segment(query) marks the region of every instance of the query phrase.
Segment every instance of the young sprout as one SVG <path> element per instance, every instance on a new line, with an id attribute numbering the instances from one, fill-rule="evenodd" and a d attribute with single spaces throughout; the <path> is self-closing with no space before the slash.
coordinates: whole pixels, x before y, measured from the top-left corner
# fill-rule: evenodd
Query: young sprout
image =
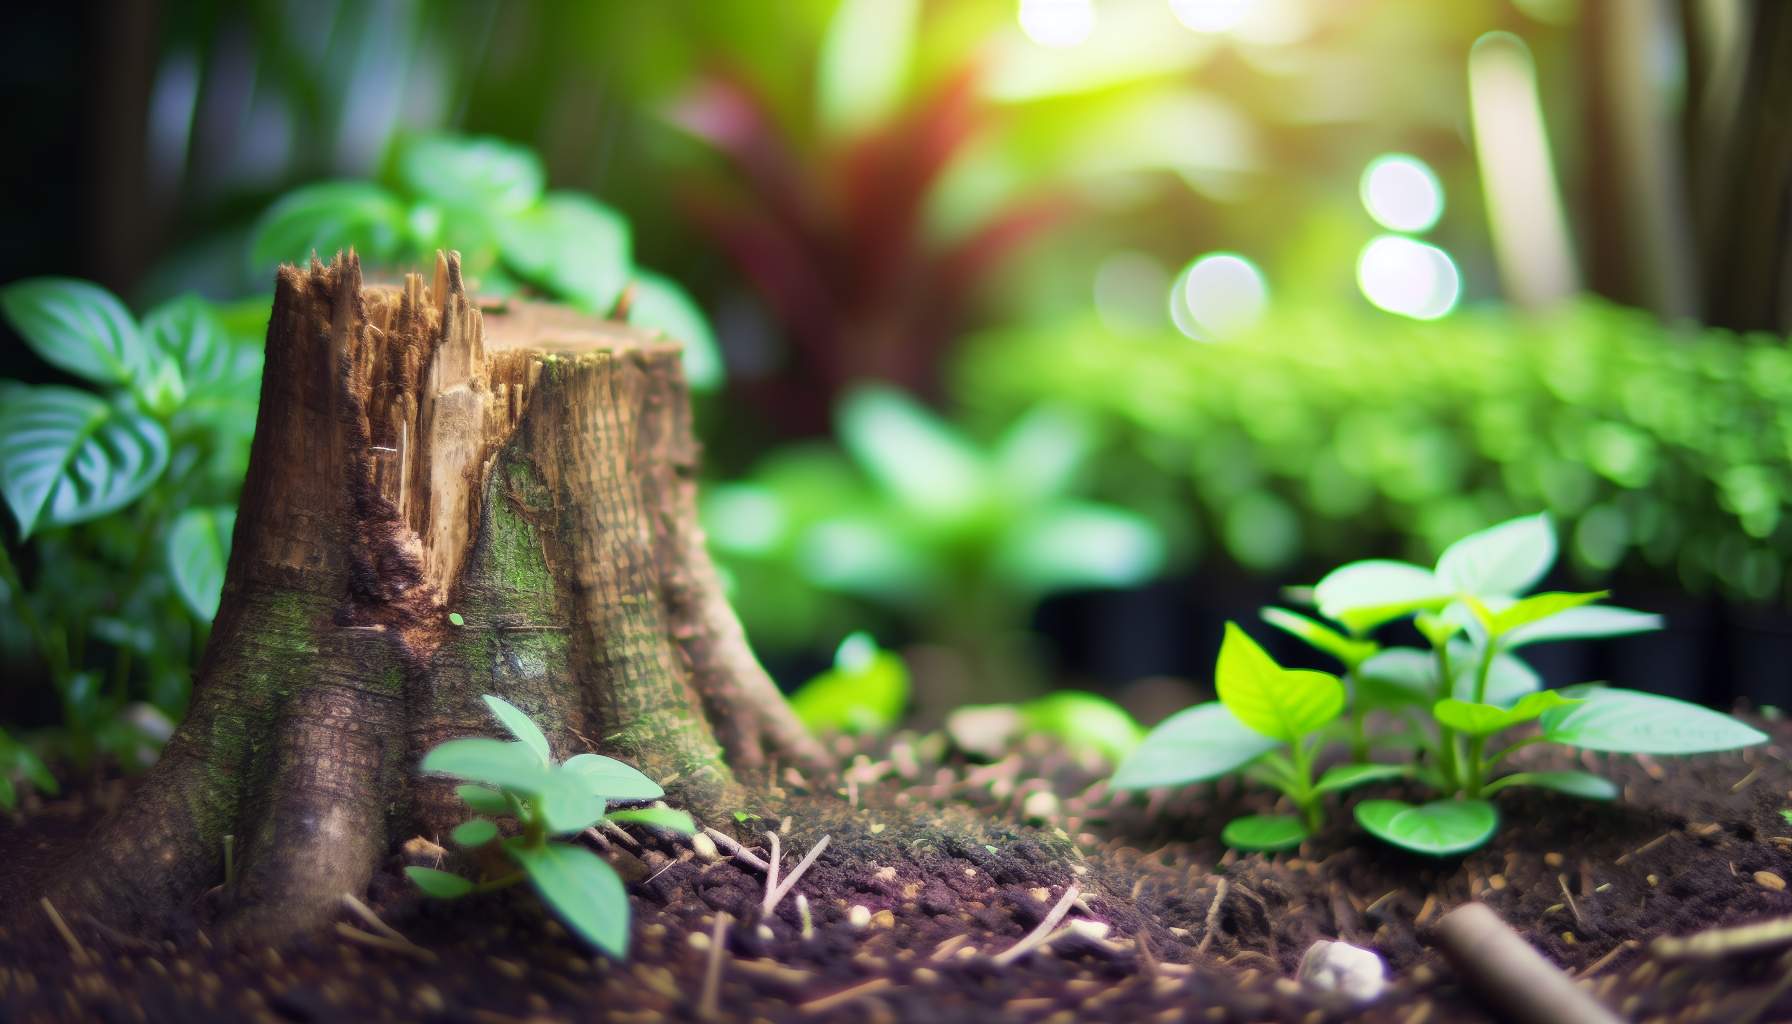
<path id="1" fill-rule="evenodd" d="M 654 800 L 664 795 L 661 787 L 633 767 L 605 756 L 585 752 L 556 764 L 544 734 L 526 714 L 501 698 L 486 694 L 485 703 L 516 740 L 509 742 L 479 736 L 452 740 L 432 749 L 422 761 L 423 771 L 468 780 L 455 791 L 471 809 L 484 815 L 515 818 L 519 833 L 502 839 L 497 823 L 489 817 L 474 817 L 453 830 L 452 841 L 464 848 L 482 847 L 495 841 L 520 870 L 479 883 L 450 872 L 412 866 L 405 873 L 425 894 L 446 899 L 504 888 L 527 879 L 556 914 L 574 932 L 617 959 L 627 955 L 630 905 L 621 879 L 607 862 L 586 847 L 562 841 L 604 821 L 642 823 L 688 835 L 695 831 L 689 814 L 662 807 L 611 810 L 609 802 Z"/>

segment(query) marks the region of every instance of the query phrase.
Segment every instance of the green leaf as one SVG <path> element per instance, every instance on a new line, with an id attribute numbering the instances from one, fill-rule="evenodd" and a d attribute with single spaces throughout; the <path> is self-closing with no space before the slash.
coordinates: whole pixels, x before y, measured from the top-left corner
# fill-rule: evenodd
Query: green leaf
<path id="1" fill-rule="evenodd" d="M 10 811 L 16 809 L 18 798 L 16 788 L 10 777 L 6 775 L 0 774 L 0 808 Z"/>
<path id="2" fill-rule="evenodd" d="M 153 364 L 153 349 L 146 343 L 133 316 L 111 292 L 89 282 L 67 278 L 31 278 L 0 287 L 0 310 L 29 346 L 48 363 L 91 382 L 106 385 L 128 385 L 144 381 Z"/>
<path id="3" fill-rule="evenodd" d="M 1591 603 L 1609 595 L 1609 590 L 1582 593 L 1552 592 L 1539 594 L 1522 599 L 1493 616 L 1490 626 L 1492 632 L 1503 638 L 1515 629 L 1542 621 Z"/>
<path id="4" fill-rule="evenodd" d="M 498 791 L 487 787 L 470 784 L 463 784 L 455 788 L 456 795 L 472 810 L 483 813 L 497 815 L 508 815 L 513 813 L 513 808 L 508 798 Z"/>
<path id="5" fill-rule="evenodd" d="M 586 780 L 592 792 L 613 800 L 648 800 L 661 798 L 665 792 L 658 784 L 630 765 L 614 759 L 593 753 L 583 753 L 570 758 L 562 767 L 564 771 L 577 774 Z"/>
<path id="6" fill-rule="evenodd" d="M 630 909 L 627 894 L 620 878 L 609 864 L 586 848 L 551 842 L 534 848 L 518 843 L 507 848 L 527 873 L 537 891 L 561 920 L 573 931 L 609 955 L 621 959 L 628 950 Z"/>
<path id="7" fill-rule="evenodd" d="M 836 415 L 836 429 L 843 444 L 863 470 L 908 511 L 937 521 L 960 518 L 976 510 L 984 501 L 988 469 L 982 457 L 956 430 L 900 390 L 880 385 L 866 385 L 851 392 L 842 401 Z"/>
<path id="8" fill-rule="evenodd" d="M 487 693 L 482 699 L 500 723 L 530 750 L 534 752 L 544 764 L 552 764 L 551 751 L 545 735 L 527 714 L 501 698 Z"/>
<path id="9" fill-rule="evenodd" d="M 993 468 L 1003 494 L 1016 504 L 1024 505 L 1065 496 L 1069 491 L 1078 471 L 1087 460 L 1095 440 L 1091 426 L 1086 418 L 1054 406 L 1038 406 L 1021 415 L 1003 434 L 993 451 Z"/>
<path id="10" fill-rule="evenodd" d="M 1786 820 L 1788 824 L 1792 824 L 1792 809 L 1784 809 L 1779 812 L 1782 817 Z"/>
<path id="11" fill-rule="evenodd" d="M 548 784 L 549 771 L 537 752 L 522 742 L 507 742 L 484 737 L 470 737 L 447 741 L 425 754 L 421 765 L 422 771 L 449 775 L 526 793 L 536 793 Z"/>
<path id="12" fill-rule="evenodd" d="M 187 294 L 169 301 L 146 314 L 143 320 L 142 332 L 150 346 L 179 368 L 185 391 L 190 395 L 233 381 L 240 376 L 236 342 L 210 303 L 195 295 Z"/>
<path id="13" fill-rule="evenodd" d="M 1110 783 L 1115 789 L 1138 789 L 1183 785 L 1224 775 L 1239 769 L 1276 748 L 1278 743 L 1247 728 L 1230 710 L 1216 700 L 1177 712 L 1148 732 L 1137 748 L 1120 764 Z"/>
<path id="14" fill-rule="evenodd" d="M 1156 526 L 1139 515 L 1117 507 L 1085 502 L 1060 502 L 1020 517 L 1002 536 L 991 562 L 999 579 L 1029 594 L 1045 594 L 1065 590 L 1132 586 L 1150 579 L 1162 568 L 1166 547 Z"/>
<path id="15" fill-rule="evenodd" d="M 685 377 L 693 391 L 710 392 L 721 388 L 725 375 L 725 366 L 719 344 L 707 319 L 691 296 L 677 283 L 661 275 L 637 268 L 634 274 L 634 297 L 628 315 L 630 323 L 641 328 L 660 331 L 667 337 L 683 345 L 682 359 Z"/>
<path id="16" fill-rule="evenodd" d="M 1234 623 L 1228 621 L 1216 669 L 1216 687 L 1220 701 L 1248 727 L 1270 738 L 1290 745 L 1335 719 L 1344 707 L 1344 686 L 1335 676 L 1317 671 L 1283 669 L 1247 634 Z"/>
<path id="17" fill-rule="evenodd" d="M 38 525 L 66 525 L 91 520 L 131 504 L 153 484 L 166 467 L 169 453 L 167 435 L 157 422 L 123 407 L 113 406 L 86 392 L 58 386 L 12 386 L 0 396 L 0 487 L 20 524 L 21 537 L 28 537 Z"/>
<path id="18" fill-rule="evenodd" d="M 1384 560 L 1367 560 L 1349 564 L 1331 572 L 1315 586 L 1315 598 L 1322 615 L 1360 633 L 1415 612 L 1440 607 L 1448 601 L 1449 593 L 1430 571 L 1408 563 Z"/>
<path id="19" fill-rule="evenodd" d="M 1543 735 L 1550 741 L 1597 751 L 1667 755 L 1705 753 L 1751 746 L 1766 741 L 1768 736 L 1730 716 L 1698 705 L 1663 696 L 1622 689 L 1592 688 L 1574 691 L 1583 699 L 1579 704 L 1551 709 L 1542 716 Z"/>
<path id="20" fill-rule="evenodd" d="M 1489 802 L 1478 800 L 1441 800 L 1417 806 L 1400 800 L 1366 800 L 1356 805 L 1354 812 L 1357 821 L 1370 833 L 1387 842 L 1416 852 L 1438 856 L 1467 852 L 1484 844 L 1498 828 L 1498 812 Z"/>
<path id="21" fill-rule="evenodd" d="M 406 866 L 405 871 L 407 878 L 427 895 L 442 899 L 453 899 L 470 893 L 474 887 L 470 881 L 460 876 L 448 872 L 416 866 Z"/>
<path id="22" fill-rule="evenodd" d="M 896 652 L 879 650 L 869 635 L 861 632 L 849 635 L 839 648 L 833 668 L 812 678 L 791 696 L 792 708 L 805 725 L 816 732 L 879 733 L 894 727 L 907 705 L 911 686 L 906 664 Z"/>
<path id="23" fill-rule="evenodd" d="M 817 61 L 815 91 L 820 120 L 830 136 L 847 137 L 859 134 L 897 110 L 909 74 L 911 57 L 920 21 L 919 0 L 843 0 L 829 21 Z"/>
<path id="24" fill-rule="evenodd" d="M 1502 638 L 1502 646 L 1511 648 L 1533 643 L 1567 639 L 1599 638 L 1649 632 L 1663 628 L 1662 616 L 1613 606 L 1587 606 L 1564 611 L 1544 620 L 1518 627 Z"/>
<path id="25" fill-rule="evenodd" d="M 404 205 L 388 191 L 374 184 L 358 181 L 338 181 L 311 185 L 294 190 L 275 202 L 258 220 L 251 237 L 251 271 L 258 277 L 282 262 L 302 265 L 314 256 L 326 261 L 352 248 L 369 264 L 393 263 L 402 251 L 408 220 Z"/>
<path id="26" fill-rule="evenodd" d="M 1290 815 L 1249 815 L 1233 819 L 1223 829 L 1221 839 L 1227 846 L 1246 851 L 1277 851 L 1295 847 L 1308 838 L 1309 833 L 1305 826 L 1297 817 Z"/>
<path id="27" fill-rule="evenodd" d="M 540 203 L 499 223 L 499 239 L 505 264 L 517 275 L 600 316 L 609 314 L 632 275 L 632 239 L 627 221 L 610 208 L 580 193 L 554 192 Z"/>
<path id="28" fill-rule="evenodd" d="M 1520 594 L 1534 586 L 1554 563 L 1557 552 L 1555 534 L 1547 512 L 1532 516 L 1520 517 L 1470 535 L 1449 546 L 1439 558 L 1436 571 L 1437 579 L 1453 593 L 1481 596 Z"/>
<path id="29" fill-rule="evenodd" d="M 46 795 L 56 795 L 61 791 L 58 782 L 41 759 L 30 750 L 22 746 L 16 746 L 10 756 L 14 767 L 42 793 Z"/>
<path id="30" fill-rule="evenodd" d="M 541 196 L 545 178 L 539 159 L 528 149 L 497 137 L 430 134 L 401 141 L 395 157 L 396 177 L 409 193 L 448 206 L 457 206 L 485 212 L 519 212 L 533 205 Z"/>
<path id="31" fill-rule="evenodd" d="M 1496 654 L 1490 669 L 1484 695 L 1486 702 L 1508 707 L 1523 696 L 1542 690 L 1542 679 L 1532 667 L 1519 657 L 1503 652 Z M 1472 700 L 1482 655 L 1479 648 L 1459 639 L 1449 645 L 1451 667 L 1455 676 L 1451 695 L 1462 700 Z"/>
<path id="32" fill-rule="evenodd" d="M 1529 786 L 1547 789 L 1584 799 L 1599 800 L 1614 800 L 1620 793 L 1619 786 L 1604 777 L 1582 771 L 1552 771 L 1548 772 L 1520 772 L 1497 779 L 1482 790 L 1489 796 L 1502 789 L 1518 786 Z"/>
<path id="33" fill-rule="evenodd" d="M 1495 704 L 1475 703 L 1453 698 L 1443 699 L 1433 706 L 1433 715 L 1441 724 L 1470 736 L 1481 737 L 1489 736 L 1516 725 L 1536 719 L 1549 709 L 1576 702 L 1553 690 L 1543 690 L 1525 696 L 1509 709 Z"/>
<path id="34" fill-rule="evenodd" d="M 641 824 L 686 835 L 694 833 L 696 829 L 694 819 L 685 811 L 662 807 L 639 808 L 617 810 L 608 813 L 607 817 L 614 822 Z"/>
<path id="35" fill-rule="evenodd" d="M 1358 674 L 1362 698 L 1377 707 L 1393 707 L 1405 704 L 1418 704 L 1428 708 L 1440 698 L 1436 653 L 1413 648 L 1397 647 L 1383 650 L 1361 665 Z M 1542 688 L 1542 680 L 1529 665 L 1513 655 L 1501 653 L 1496 655 L 1490 670 L 1485 695 L 1488 703 L 1504 706 Z M 1449 645 L 1451 666 L 1454 677 L 1451 695 L 1460 700 L 1471 699 L 1480 663 L 1478 650 L 1458 639 Z"/>
<path id="36" fill-rule="evenodd" d="M 1092 750 L 1111 763 L 1117 764 L 1133 753 L 1143 739 L 1144 731 L 1128 712 L 1110 700 L 1092 693 L 1070 690 L 1060 690 L 1020 705 L 1019 712 L 1025 730 L 1055 737 L 1073 751 Z"/>
<path id="37" fill-rule="evenodd" d="M 1374 763 L 1354 763 L 1334 766 L 1323 773 L 1314 787 L 1315 792 L 1322 793 L 1342 791 L 1375 782 L 1412 777 L 1412 766 Z"/>
<path id="38" fill-rule="evenodd" d="M 211 622 L 217 613 L 228 560 L 237 509 L 232 506 L 191 507 L 178 516 L 169 531 L 166 543 L 166 559 L 175 588 L 188 608 L 202 622 Z"/>
<path id="39" fill-rule="evenodd" d="M 1297 637 L 1316 649 L 1337 659 L 1347 667 L 1359 665 L 1379 651 L 1379 645 L 1372 641 L 1351 638 L 1306 616 L 1276 607 L 1264 607 L 1259 614 L 1265 622 Z"/>
<path id="40" fill-rule="evenodd" d="M 470 848 L 479 846 L 489 842 L 497 837 L 498 829 L 494 822 L 483 818 L 476 818 L 467 821 L 456 827 L 451 834 L 452 841 L 460 846 Z"/>
<path id="41" fill-rule="evenodd" d="M 466 624 L 464 616 L 457 612 L 450 612 L 448 616 L 448 620 L 450 624 L 456 627 L 462 627 Z"/>
<path id="42" fill-rule="evenodd" d="M 588 777 L 582 772 L 561 766 L 552 771 L 547 781 L 537 791 L 537 803 L 542 823 L 550 834 L 566 834 L 580 832 L 594 825 L 604 816 L 606 808 L 605 795 L 594 790 Z"/>

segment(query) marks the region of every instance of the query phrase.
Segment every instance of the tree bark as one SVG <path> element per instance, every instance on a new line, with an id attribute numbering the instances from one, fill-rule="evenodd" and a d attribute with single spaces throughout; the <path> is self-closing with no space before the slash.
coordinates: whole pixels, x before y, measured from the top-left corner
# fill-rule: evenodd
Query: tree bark
<path id="1" fill-rule="evenodd" d="M 353 252 L 331 264 L 281 268 L 269 329 L 261 406 L 219 614 L 197 678 L 192 711 L 130 801 L 99 828 L 58 893 L 76 908 L 141 925 L 164 920 L 223 879 L 226 836 L 235 837 L 239 868 L 225 895 L 230 926 L 260 935 L 314 924 L 347 892 L 361 891 L 390 844 L 409 835 L 442 836 L 464 816 L 446 783 L 415 776 L 420 755 L 445 739 L 494 731 L 479 696 L 493 692 L 531 714 L 561 757 L 594 747 L 638 766 L 698 815 L 740 806 L 745 795 L 733 769 L 767 767 L 775 758 L 819 768 L 824 759 L 752 654 L 707 555 L 695 512 L 697 453 L 677 345 L 624 326 L 529 302 L 482 309 L 466 296 L 455 255 L 439 258 L 432 285 L 411 274 L 401 286 L 365 284 Z"/>

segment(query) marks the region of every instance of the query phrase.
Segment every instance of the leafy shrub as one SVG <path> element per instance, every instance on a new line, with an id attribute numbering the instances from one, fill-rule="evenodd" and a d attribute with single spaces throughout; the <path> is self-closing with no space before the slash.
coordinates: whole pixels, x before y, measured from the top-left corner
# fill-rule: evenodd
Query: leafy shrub
<path id="1" fill-rule="evenodd" d="M 1597 581 L 1616 569 L 1638 570 L 1760 601 L 1786 593 L 1783 566 L 1792 560 L 1792 479 L 1784 470 L 1792 450 L 1792 351 L 1781 338 L 1658 325 L 1649 315 L 1586 299 L 1541 316 L 1484 307 L 1426 323 L 1330 305 L 1280 303 L 1253 334 L 1222 344 L 1195 343 L 1175 333 L 1117 333 L 1088 318 L 991 334 L 973 347 L 959 369 L 956 393 L 975 414 L 998 421 L 1043 401 L 1078 410 L 1107 426 L 1114 443 L 1106 461 L 1124 468 L 1102 493 L 1129 501 L 1130 480 L 1169 474 L 1186 481 L 1203 532 L 1246 568 L 1272 572 L 1303 558 L 1335 559 L 1401 537 L 1408 557 L 1427 558 L 1476 526 L 1542 507 L 1563 524 L 1566 554 L 1582 577 Z"/>
<path id="2" fill-rule="evenodd" d="M 406 875 L 429 896 L 447 899 L 509 887 L 527 878 L 555 914 L 579 936 L 615 958 L 625 957 L 628 948 L 630 908 L 622 880 L 605 860 L 585 847 L 553 839 L 576 835 L 605 821 L 639 823 L 688 835 L 695 830 L 689 814 L 663 807 L 611 809 L 612 801 L 654 800 L 664 795 L 660 786 L 627 764 L 591 752 L 554 762 L 545 735 L 525 713 L 495 695 L 482 698 L 500 723 L 516 738 L 510 742 L 476 736 L 452 740 L 434 748 L 422 760 L 423 771 L 467 780 L 455 792 L 470 809 L 484 816 L 471 818 L 452 831 L 455 844 L 471 850 L 494 842 L 519 871 L 480 883 L 450 872 L 416 866 L 406 867 Z M 513 818 L 518 824 L 517 834 L 502 838 L 496 818 Z"/>
<path id="3" fill-rule="evenodd" d="M 483 295 L 508 296 L 529 288 L 599 315 L 609 315 L 632 285 L 627 318 L 640 327 L 660 330 L 685 344 L 685 371 L 693 387 L 706 391 L 720 385 L 723 367 L 714 336 L 694 301 L 674 281 L 633 265 L 631 229 L 623 215 L 583 193 L 545 190 L 545 171 L 534 152 L 498 138 L 430 134 L 400 140 L 392 149 L 384 182 L 334 181 L 301 187 L 276 201 L 259 220 L 250 249 L 255 273 L 269 272 L 280 262 L 299 262 L 354 247 L 366 262 L 380 266 L 431 266 L 437 249 L 461 252 L 463 272 Z"/>
<path id="4" fill-rule="evenodd" d="M 266 300 L 222 307 L 188 295 L 160 306 L 138 320 L 116 297 L 94 284 L 65 278 L 20 280 L 0 290 L 0 309 L 36 355 L 90 387 L 0 382 L 0 487 L 23 541 L 32 541 L 37 569 L 30 589 L 5 549 L 0 547 L 0 580 L 5 584 L 4 616 L 19 625 L 0 634 L 25 639 L 46 666 L 62 707 L 63 730 L 45 738 L 79 763 L 103 751 L 130 767 L 144 763 L 186 703 L 190 663 L 217 608 L 234 515 L 232 507 L 247 461 L 259 385 Z M 130 702 L 146 696 L 156 710 Z"/>
<path id="5" fill-rule="evenodd" d="M 1439 795 L 1420 806 L 1393 799 L 1363 800 L 1353 810 L 1358 823 L 1380 839 L 1424 853 L 1447 855 L 1479 847 L 1497 830 L 1498 812 L 1488 798 L 1504 788 L 1530 785 L 1588 799 L 1612 799 L 1618 788 L 1600 776 L 1578 771 L 1493 773 L 1503 760 L 1526 746 L 1547 741 L 1594 751 L 1672 755 L 1728 750 L 1765 741 L 1765 735 L 1729 716 L 1668 697 L 1590 685 L 1550 691 L 1515 653 L 1523 645 L 1557 640 L 1617 636 L 1659 628 L 1657 616 L 1596 604 L 1605 592 L 1521 595 L 1543 578 L 1557 557 L 1555 534 L 1546 514 L 1501 523 L 1450 545 L 1432 569 L 1384 559 L 1351 563 L 1328 574 L 1313 591 L 1319 611 L 1343 630 L 1282 609 L 1266 609 L 1266 618 L 1342 662 L 1346 675 L 1281 668 L 1238 626 L 1229 622 L 1216 669 L 1217 701 L 1181 711 L 1156 727 L 1113 777 L 1117 789 L 1180 785 L 1239 771 L 1284 793 L 1299 814 L 1251 815 L 1227 824 L 1222 838 L 1236 848 L 1270 850 L 1296 846 L 1322 825 L 1324 795 L 1373 782 L 1407 778 Z M 1431 649 L 1380 648 L 1370 634 L 1389 623 L 1410 618 Z M 1322 750 L 1341 735 L 1349 738 L 1354 758 L 1314 779 L 1313 768 Z M 1384 710 L 1404 727 L 1397 733 L 1365 733 L 1362 715 L 1369 709 Z M 1489 752 L 1493 737 L 1533 722 L 1540 731 Z M 1378 747 L 1413 753 L 1400 764 L 1367 760 Z M 1336 728 L 1348 705 L 1353 727 L 1343 734 Z"/>

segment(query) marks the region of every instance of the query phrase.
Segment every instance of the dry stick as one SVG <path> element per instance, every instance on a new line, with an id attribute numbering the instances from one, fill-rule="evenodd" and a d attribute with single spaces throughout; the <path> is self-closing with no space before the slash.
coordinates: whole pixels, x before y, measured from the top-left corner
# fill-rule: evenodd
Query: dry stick
<path id="1" fill-rule="evenodd" d="M 891 984 L 889 977 L 878 977 L 823 997 L 802 1004 L 797 1008 L 804 1013 L 821 1013 L 883 989 Z"/>
<path id="2" fill-rule="evenodd" d="M 40 904 L 54 927 L 70 949 L 73 960 L 80 966 L 86 966 L 92 959 L 48 897 L 40 898 Z"/>
<path id="3" fill-rule="evenodd" d="M 765 884 L 766 892 L 762 909 L 769 906 L 772 892 L 777 887 L 779 882 L 781 855 L 781 843 L 778 833 L 774 831 L 768 831 L 764 833 L 768 838 L 770 846 L 770 851 L 767 861 L 768 865 Z M 763 912 L 769 913 L 769 909 Z"/>
<path id="4" fill-rule="evenodd" d="M 1712 929 L 1685 937 L 1659 937 L 1650 945 L 1650 953 L 1659 960 L 1705 960 L 1718 959 L 1737 953 L 1753 953 L 1792 944 L 1792 917 L 1783 917 L 1735 927 Z"/>
<path id="5" fill-rule="evenodd" d="M 1065 916 L 1081 891 L 1079 884 L 1071 883 L 1064 894 L 1035 929 L 1005 951 L 995 955 L 991 960 L 998 965 L 1009 964 L 1045 943 Z"/>
<path id="6" fill-rule="evenodd" d="M 1221 878 L 1217 884 L 1215 896 L 1208 910 L 1203 936 L 1196 948 L 1195 955 L 1200 956 L 1205 953 L 1212 940 L 1217 927 L 1223 904 L 1229 890 L 1229 879 Z"/>
<path id="7" fill-rule="evenodd" d="M 1558 874 L 1558 884 L 1577 926 L 1584 929 L 1584 924 L 1576 903 L 1567 883 L 1565 874 Z"/>
<path id="8" fill-rule="evenodd" d="M 417 944 L 382 920 L 374 911 L 351 893 L 344 893 L 341 898 L 344 904 L 378 933 L 394 942 L 407 947 L 409 952 L 428 962 L 433 962 L 438 958 L 434 952 Z"/>
<path id="9" fill-rule="evenodd" d="M 406 940 L 395 940 L 383 935 L 365 931 L 345 922 L 336 922 L 335 931 L 344 938 L 364 945 L 392 952 L 415 957 L 422 961 L 432 963 L 437 960 L 437 955 L 432 951 L 416 945 Z"/>
<path id="10" fill-rule="evenodd" d="M 1607 966 L 1619 956 L 1628 950 L 1639 947 L 1642 943 L 1637 940 L 1624 940 L 1616 945 L 1592 964 L 1580 971 L 1577 977 L 1584 979 L 1592 976 Z"/>
<path id="11" fill-rule="evenodd" d="M 1504 1008 L 1519 1024 L 1619 1024 L 1619 1019 L 1548 961 L 1483 903 L 1469 902 L 1445 914 L 1437 927 L 1439 943 L 1461 976 L 1484 997 Z"/>
<path id="12" fill-rule="evenodd" d="M 725 912 L 718 912 L 712 932 L 709 956 L 705 971 L 697 1012 L 702 1019 L 714 1019 L 718 1014 L 719 988 L 721 980 L 726 934 L 731 917 Z"/>
<path id="13" fill-rule="evenodd" d="M 704 827 L 702 831 L 731 856 L 745 864 L 763 872 L 769 872 L 769 864 L 728 835 L 712 827 Z"/>
<path id="14" fill-rule="evenodd" d="M 824 835 L 808 852 L 775 890 L 768 889 L 762 908 L 762 916 L 770 917 L 777 906 L 830 843 L 830 835 Z"/>

